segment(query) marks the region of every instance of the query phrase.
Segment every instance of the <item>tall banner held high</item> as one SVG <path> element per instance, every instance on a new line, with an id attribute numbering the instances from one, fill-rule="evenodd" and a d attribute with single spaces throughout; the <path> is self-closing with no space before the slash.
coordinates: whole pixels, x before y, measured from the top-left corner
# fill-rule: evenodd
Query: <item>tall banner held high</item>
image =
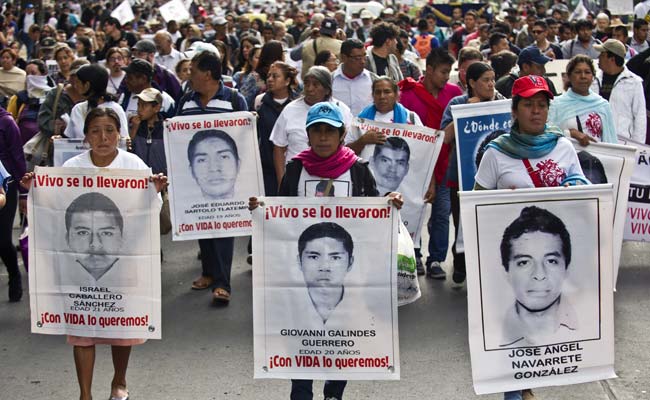
<path id="1" fill-rule="evenodd" d="M 396 124 L 384 123 L 360 118 L 356 118 L 349 134 L 353 141 L 370 130 L 377 130 L 384 133 L 388 138 L 384 145 L 366 145 L 361 153 L 361 157 L 369 161 L 369 166 L 374 176 L 380 195 L 395 191 L 402 193 L 405 201 L 400 213 L 403 221 L 415 243 L 419 243 L 419 238 L 426 208 L 423 198 L 428 188 L 443 141 L 441 132 L 426 127 L 403 124 Z"/>
<path id="2" fill-rule="evenodd" d="M 382 198 L 332 198 L 269 197 L 260 199 L 261 206 L 253 211 L 253 251 L 254 378 L 361 380 L 395 380 L 400 378 L 400 368 L 397 305 L 397 234 L 398 212 Z"/>
<path id="3" fill-rule="evenodd" d="M 630 180 L 635 167 L 636 153 L 636 147 L 628 145 L 603 143 L 593 143 L 586 147 L 580 146 L 577 141 L 571 140 L 576 150 L 581 167 L 586 178 L 593 184 L 602 184 L 609 183 L 613 184 L 614 204 L 613 237 L 613 275 L 614 289 L 616 285 L 623 238 L 628 210 L 628 196 L 630 189 Z"/>
<path id="4" fill-rule="evenodd" d="M 251 215 L 248 209 L 248 197 L 264 195 L 263 178 L 256 131 L 255 115 L 248 112 L 235 112 L 224 114 L 211 114 L 194 116 L 176 117 L 165 121 L 164 142 L 170 183 L 169 193 L 173 240 L 187 240 L 251 235 L 252 229 Z"/>
<path id="5" fill-rule="evenodd" d="M 511 100 L 501 100 L 495 101 L 451 106 L 456 138 L 456 147 L 458 167 L 459 187 L 460 191 L 471 191 L 474 186 L 474 178 L 478 169 L 478 165 L 484 153 L 489 142 L 502 134 L 509 132 L 511 124 Z"/>
<path id="6" fill-rule="evenodd" d="M 36 167 L 28 202 L 28 213 L 30 217 L 29 274 L 31 329 L 33 333 L 50 334 L 66 334 L 88 337 L 161 339 L 161 285 L 159 217 L 161 203 L 153 185 L 149 182 L 150 170 L 136 170 L 69 168 L 48 168 Z"/>
<path id="7" fill-rule="evenodd" d="M 614 346 L 612 225 L 614 206 L 612 184 L 566 187 L 462 192 L 460 197 L 467 269 L 469 343 L 474 387 L 477 394 L 495 393 L 540 387 L 573 384 L 614 378 Z"/>
<path id="8" fill-rule="evenodd" d="M 634 170 L 632 175 L 628 197 L 628 207 L 623 239 L 629 241 L 650 242 L 650 200 L 650 146 L 619 137 L 619 142 L 636 147 L 637 151 Z"/>

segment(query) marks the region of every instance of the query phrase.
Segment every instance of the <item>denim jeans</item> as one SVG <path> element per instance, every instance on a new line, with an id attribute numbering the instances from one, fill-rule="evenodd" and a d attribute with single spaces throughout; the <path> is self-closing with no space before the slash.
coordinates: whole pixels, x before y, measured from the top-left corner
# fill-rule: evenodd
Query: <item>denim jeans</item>
<path id="1" fill-rule="evenodd" d="M 313 400 L 313 395 L 312 389 L 313 381 L 311 380 L 292 380 L 292 386 L 290 400 Z M 335 399 L 340 400 L 343 398 L 343 394 L 347 381 L 325 381 L 323 392 L 325 399 Z"/>
<path id="2" fill-rule="evenodd" d="M 513 391 L 511 392 L 505 392 L 504 395 L 504 400 L 522 400 L 523 396 L 522 391 Z"/>
<path id="3" fill-rule="evenodd" d="M 230 280 L 232 261 L 234 249 L 234 237 L 228 237 L 226 238 L 200 239 L 198 241 L 201 252 L 202 276 L 211 277 L 215 280 L 209 289 L 213 290 L 217 288 L 221 288 L 231 292 Z"/>
<path id="4" fill-rule="evenodd" d="M 446 258 L 449 242 L 449 217 L 451 210 L 450 192 L 444 181 L 441 185 L 436 185 L 436 193 L 434 201 L 432 204 L 431 215 L 427 225 L 429 236 L 428 250 L 429 254 L 426 261 L 427 265 L 433 262 L 443 262 Z"/>

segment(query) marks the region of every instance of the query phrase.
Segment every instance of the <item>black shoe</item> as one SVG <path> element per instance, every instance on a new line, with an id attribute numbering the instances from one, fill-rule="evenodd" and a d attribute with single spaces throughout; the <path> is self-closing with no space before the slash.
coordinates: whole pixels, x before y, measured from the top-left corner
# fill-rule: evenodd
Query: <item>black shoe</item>
<path id="1" fill-rule="evenodd" d="M 417 275 L 420 276 L 425 275 L 425 269 L 421 258 L 416 258 L 416 265 Z"/>
<path id="2" fill-rule="evenodd" d="M 17 275 L 19 276 L 10 278 L 9 283 L 9 302 L 18 302 L 21 300 L 23 293 L 21 278 L 20 274 Z"/>
<path id="3" fill-rule="evenodd" d="M 465 282 L 466 278 L 466 271 L 458 269 L 454 269 L 453 275 L 452 278 L 454 283 L 458 285 L 462 285 Z"/>
<path id="4" fill-rule="evenodd" d="M 440 263 L 440 262 L 435 261 L 428 264 L 427 265 L 427 277 L 438 280 L 445 280 L 446 278 L 446 272 L 441 268 Z"/>

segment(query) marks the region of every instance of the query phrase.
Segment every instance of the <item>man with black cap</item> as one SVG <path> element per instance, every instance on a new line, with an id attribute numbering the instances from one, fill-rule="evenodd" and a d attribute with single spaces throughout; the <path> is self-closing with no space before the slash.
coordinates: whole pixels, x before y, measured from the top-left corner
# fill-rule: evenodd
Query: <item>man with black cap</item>
<path id="1" fill-rule="evenodd" d="M 152 81 L 154 73 L 153 67 L 148 61 L 140 59 L 134 59 L 128 66 L 121 68 L 127 73 L 124 79 L 127 90 L 120 96 L 119 103 L 124 110 L 128 118 L 137 114 L 138 100 L 137 96 L 144 90 L 152 87 Z M 162 92 L 161 113 L 165 118 L 170 118 L 174 116 L 175 112 L 175 101 L 167 92 Z"/>
<path id="2" fill-rule="evenodd" d="M 180 84 L 174 73 L 166 68 L 154 63 L 156 47 L 153 41 L 144 39 L 137 42 L 132 48 L 132 54 L 134 59 L 142 59 L 147 61 L 154 67 L 154 73 L 153 80 L 156 84 L 158 89 L 167 93 L 174 99 L 180 98 L 182 92 Z"/>
<path id="3" fill-rule="evenodd" d="M 512 94 L 512 88 L 515 80 L 520 77 L 531 75 L 537 75 L 543 77 L 546 71 L 544 65 L 552 59 L 542 54 L 539 48 L 534 46 L 528 46 L 521 51 L 518 57 L 517 63 L 520 69 L 518 74 L 510 73 L 504 76 L 497 81 L 495 87 L 497 91 L 507 98 L 511 98 Z M 557 92 L 553 84 L 548 78 L 544 77 L 552 93 L 556 96 Z"/>
<path id="4" fill-rule="evenodd" d="M 338 26 L 336 20 L 332 18 L 325 18 L 320 27 L 320 36 L 316 38 L 305 41 L 301 47 L 297 49 L 301 53 L 292 52 L 291 56 L 295 61 L 295 57 L 302 58 L 302 68 L 301 75 L 303 79 L 307 72 L 314 64 L 316 56 L 320 51 L 327 50 L 331 51 L 335 54 L 337 58 L 340 58 L 340 50 L 342 41 L 335 38 Z"/>

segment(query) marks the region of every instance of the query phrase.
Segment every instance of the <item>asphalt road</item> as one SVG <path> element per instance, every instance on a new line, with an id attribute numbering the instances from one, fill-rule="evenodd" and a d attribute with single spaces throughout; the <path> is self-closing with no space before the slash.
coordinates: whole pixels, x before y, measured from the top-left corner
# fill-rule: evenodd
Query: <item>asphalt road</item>
<path id="1" fill-rule="evenodd" d="M 168 236 L 162 239 L 166 259 L 162 266 L 163 339 L 150 341 L 133 349 L 128 375 L 131 400 L 166 399 L 226 399 L 261 400 L 288 399 L 290 384 L 284 380 L 252 380 L 253 352 L 251 267 L 245 263 L 246 240 L 238 238 L 232 275 L 233 297 L 230 307 L 212 307 L 208 291 L 190 291 L 190 284 L 200 273 L 196 242 L 171 242 Z M 449 279 L 443 282 L 420 278 L 423 294 L 420 300 L 399 310 L 401 365 L 401 382 L 357 381 L 347 384 L 346 399 L 501 399 L 500 395 L 478 396 L 473 393 L 467 335 L 466 289 L 452 289 Z M 615 296 L 616 342 L 616 372 L 620 378 L 600 382 L 535 390 L 538 399 L 610 400 L 615 399 L 650 399 L 650 244 L 629 243 L 624 245 L 622 266 Z M 6 272 L 2 267 L 0 282 L 3 291 L 0 300 L 0 399 L 12 400 L 33 399 L 77 399 L 78 393 L 72 350 L 63 337 L 30 334 L 28 293 L 21 303 L 8 304 L 5 290 L 7 282 Z M 94 382 L 94 398 L 108 399 L 112 369 L 109 346 L 98 346 Z M 323 382 L 315 382 L 315 392 L 320 393 Z"/>

